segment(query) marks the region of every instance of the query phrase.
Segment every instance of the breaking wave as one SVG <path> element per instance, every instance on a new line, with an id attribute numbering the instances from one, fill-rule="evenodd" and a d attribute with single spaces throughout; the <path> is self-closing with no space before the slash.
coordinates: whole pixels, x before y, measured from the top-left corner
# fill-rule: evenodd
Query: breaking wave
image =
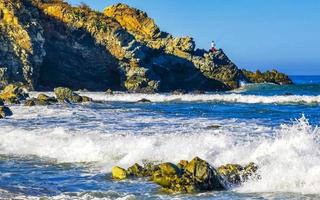
<path id="1" fill-rule="evenodd" d="M 97 101 L 116 102 L 136 102 L 142 99 L 147 99 L 153 102 L 223 102 L 232 103 L 255 104 L 311 104 L 320 104 L 320 95 L 283 95 L 265 96 L 259 95 L 241 94 L 235 93 L 213 94 L 183 94 L 179 95 L 163 94 L 135 94 L 121 93 L 117 93 L 113 95 L 109 95 L 101 92 L 82 92 L 79 94 L 83 95 L 88 96 Z M 35 96 L 39 93 L 32 93 L 32 96 Z M 53 95 L 51 92 L 47 94 Z"/>
<path id="2" fill-rule="evenodd" d="M 58 162 L 94 162 L 100 171 L 108 173 L 113 165 L 127 166 L 145 159 L 152 160 L 177 162 L 181 159 L 191 159 L 195 156 L 199 156 L 209 161 L 212 165 L 217 166 L 228 163 L 236 163 L 245 164 L 252 161 L 257 163 L 260 167 L 259 172 L 262 180 L 253 180 L 234 190 L 241 192 L 295 192 L 311 194 L 320 194 L 320 162 L 319 129 L 310 125 L 304 115 L 301 119 L 297 120 L 290 125 L 283 125 L 275 130 L 259 125 L 255 125 L 258 132 L 251 132 L 245 128 L 224 128 L 217 130 L 203 130 L 203 132 L 187 133 L 172 133 L 168 134 L 162 133 L 156 134 L 114 133 L 115 134 L 83 133 L 78 130 L 73 131 L 62 128 L 29 130 L 5 127 L 0 130 L 0 154 L 25 156 L 32 155 L 56 160 Z"/>

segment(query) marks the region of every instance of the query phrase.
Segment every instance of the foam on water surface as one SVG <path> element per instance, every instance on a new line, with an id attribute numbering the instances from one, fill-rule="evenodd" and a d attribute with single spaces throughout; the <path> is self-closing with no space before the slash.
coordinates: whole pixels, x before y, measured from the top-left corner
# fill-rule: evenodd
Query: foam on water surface
<path id="1" fill-rule="evenodd" d="M 167 94 L 143 94 L 135 93 L 131 94 L 127 93 L 121 93 L 119 92 L 112 95 L 106 94 L 99 92 L 79 92 L 79 94 L 87 96 L 97 101 L 118 102 L 136 102 L 142 99 L 147 99 L 153 102 L 225 102 L 232 103 L 255 104 L 320 104 L 320 95 L 280 95 L 266 96 L 260 95 L 240 94 L 237 92 L 244 92 L 242 91 L 235 91 L 234 93 L 214 94 L 181 94 L 177 95 Z M 36 97 L 38 93 L 32 93 L 32 96 Z M 49 95 L 55 95 L 50 92 Z"/>
<path id="2" fill-rule="evenodd" d="M 118 165 L 127 167 L 136 162 L 140 162 L 146 159 L 149 160 L 177 162 L 181 159 L 192 159 L 195 155 L 207 160 L 214 166 L 230 163 L 246 164 L 252 161 L 260 166 L 259 172 L 262 180 L 253 180 L 236 189 L 239 192 L 299 192 L 309 194 L 319 194 L 320 188 L 320 158 L 319 131 L 317 127 L 312 127 L 304 116 L 290 125 L 284 125 L 280 127 L 272 128 L 252 122 L 241 122 L 234 120 L 219 121 L 222 127 L 218 129 L 208 129 L 196 126 L 200 124 L 209 124 L 213 122 L 203 118 L 189 120 L 182 118 L 166 119 L 161 117 L 157 118 L 150 116 L 138 116 L 139 120 L 128 118 L 128 113 L 119 111 L 119 120 L 122 114 L 135 125 L 141 121 L 145 121 L 152 125 L 146 130 L 142 128 L 134 128 L 120 129 L 122 124 L 128 124 L 127 120 L 116 125 L 111 125 L 107 131 L 102 129 L 109 127 L 107 124 L 94 128 L 90 126 L 82 128 L 72 127 L 73 123 L 60 127 L 39 128 L 35 127 L 21 127 L 3 126 L 0 131 L 0 154 L 8 155 L 33 156 L 52 159 L 59 163 L 94 162 L 94 170 L 108 173 L 113 165 Z M 47 115 L 57 114 L 60 118 L 73 116 L 73 111 L 61 107 L 56 108 L 46 108 L 48 112 L 37 117 L 43 117 Z M 21 107 L 14 108 L 22 113 L 16 120 L 21 120 L 25 111 L 21 111 Z M 26 117 L 35 117 L 32 113 L 25 112 Z M 165 124 L 175 124 L 164 129 Z M 63 109 L 67 112 L 62 112 L 58 109 Z M 57 110 L 53 114 L 51 109 Z"/>
<path id="3" fill-rule="evenodd" d="M 315 121 L 318 111 L 318 105 L 309 106 L 304 104 L 320 102 L 319 96 L 264 96 L 233 93 L 196 95 L 140 94 L 128 94 L 120 93 L 113 95 L 86 92 L 81 94 L 89 96 L 96 100 L 103 100 L 100 104 L 37 106 L 33 107 L 11 106 L 14 115 L 0 122 L 0 154 L 5 157 L 18 156 L 23 158 L 36 157 L 52 163 L 61 164 L 70 163 L 82 166 L 88 170 L 83 176 L 110 173 L 111 166 L 118 165 L 125 167 L 144 160 L 177 162 L 182 159 L 190 160 L 196 155 L 208 161 L 215 167 L 229 163 L 245 164 L 254 161 L 259 167 L 260 180 L 251 180 L 240 187 L 232 188 L 230 193 L 217 194 L 213 193 L 205 194 L 205 198 L 233 198 L 244 199 L 254 197 L 269 198 L 268 194 L 281 193 L 283 197 L 292 196 L 303 199 L 307 195 L 320 195 L 320 154 L 319 137 L 320 131 L 317 127 Z M 131 188 L 129 183 L 115 183 L 108 179 L 93 178 L 88 180 L 95 187 L 99 185 L 96 189 L 107 188 L 121 195 L 115 196 L 99 196 L 106 199 L 129 198 L 143 198 L 133 191 L 146 189 L 145 182 L 140 185 L 135 182 Z M 301 116 L 301 110 L 308 113 L 313 121 L 312 126 L 304 116 L 290 123 L 288 115 L 293 112 L 295 116 Z M 77 191 L 76 199 L 92 199 L 99 198 L 94 195 Z M 152 197 L 166 199 L 171 197 L 156 194 L 152 185 L 147 191 Z M 149 104 L 131 103 L 146 97 L 155 103 Z M 57 199 L 72 198 L 65 191 L 53 196 Z M 0 179 L 7 180 L 13 173 L 2 173 Z M 297 103 L 289 106 L 281 105 L 272 105 L 293 102 Z M 39 93 L 31 93 L 35 96 Z M 130 188 L 129 192 L 124 188 Z M 285 118 L 280 122 L 276 121 Z"/>

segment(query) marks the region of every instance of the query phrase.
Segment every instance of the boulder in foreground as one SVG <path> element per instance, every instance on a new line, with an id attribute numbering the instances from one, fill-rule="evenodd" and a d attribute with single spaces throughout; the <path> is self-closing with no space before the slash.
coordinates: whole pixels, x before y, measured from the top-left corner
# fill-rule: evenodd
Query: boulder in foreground
<path id="1" fill-rule="evenodd" d="M 193 160 L 189 161 L 183 160 L 176 165 L 172 163 L 150 164 L 141 167 L 139 164 L 135 164 L 126 170 L 119 167 L 114 167 L 112 170 L 112 177 L 121 180 L 132 177 L 149 177 L 151 181 L 161 186 L 162 187 L 162 191 L 170 193 L 191 193 L 211 191 L 218 191 L 227 189 L 229 184 L 240 184 L 246 181 L 251 177 L 257 177 L 257 167 L 253 162 L 244 167 L 237 165 L 231 165 L 231 164 L 219 167 L 217 170 L 204 160 L 196 156 Z"/>

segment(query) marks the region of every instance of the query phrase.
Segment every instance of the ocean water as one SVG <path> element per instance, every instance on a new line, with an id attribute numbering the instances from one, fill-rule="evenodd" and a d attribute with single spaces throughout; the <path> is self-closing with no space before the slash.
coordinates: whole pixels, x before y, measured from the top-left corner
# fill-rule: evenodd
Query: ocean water
<path id="1" fill-rule="evenodd" d="M 14 116 L 0 121 L 0 199 L 145 199 L 307 199 L 320 199 L 320 131 L 318 127 L 320 122 L 320 76 L 296 76 L 292 78 L 297 85 L 281 86 L 270 84 L 251 84 L 230 92 L 198 95 L 194 94 L 177 95 L 163 94 L 154 94 L 150 95 L 118 93 L 114 95 L 87 92 L 81 93 L 103 102 L 78 105 L 62 105 L 26 107 L 19 105 L 11 106 Z M 217 167 L 223 164 L 232 163 L 246 164 L 252 161 L 259 165 L 260 180 L 253 180 L 223 192 L 210 192 L 193 195 L 180 194 L 172 195 L 160 193 L 158 186 L 143 179 L 116 181 L 112 180 L 110 175 L 111 167 L 115 165 L 126 167 L 145 160 L 177 162 L 182 159 L 191 159 L 197 155 Z M 135 103 L 142 98 L 150 99 L 154 103 Z M 30 94 L 37 95 L 37 91 Z M 214 124 L 216 128 L 210 128 Z"/>

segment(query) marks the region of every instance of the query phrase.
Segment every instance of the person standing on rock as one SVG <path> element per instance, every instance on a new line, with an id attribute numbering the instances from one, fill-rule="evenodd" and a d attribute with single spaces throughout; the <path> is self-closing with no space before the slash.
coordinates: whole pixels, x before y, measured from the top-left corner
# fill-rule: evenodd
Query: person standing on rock
<path id="1" fill-rule="evenodd" d="M 217 49 L 216 50 L 216 45 L 214 41 L 212 41 L 211 44 L 211 52 L 214 53 L 215 53 Z"/>

